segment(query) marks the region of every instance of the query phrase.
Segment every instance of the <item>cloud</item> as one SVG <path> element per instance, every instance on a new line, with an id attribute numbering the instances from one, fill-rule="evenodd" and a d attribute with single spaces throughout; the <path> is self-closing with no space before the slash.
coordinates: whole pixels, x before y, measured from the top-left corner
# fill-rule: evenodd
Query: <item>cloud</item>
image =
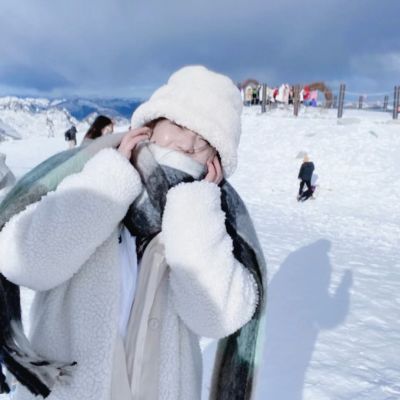
<path id="1" fill-rule="evenodd" d="M 392 94 L 394 85 L 400 84 L 400 51 L 398 52 L 376 53 L 367 53 L 355 55 L 350 61 L 350 65 L 354 82 L 357 82 L 357 87 L 368 87 L 378 92 L 387 92 L 387 94 Z"/>
<path id="2" fill-rule="evenodd" d="M 38 91 L 49 92 L 56 90 L 54 89 L 68 88 L 73 86 L 71 82 L 56 72 L 48 69 L 41 69 L 35 66 L 10 65 L 6 66 L 0 67 L 0 80 L 7 83 L 10 86 L 17 88 L 23 88 L 27 87 Z"/>
<path id="3" fill-rule="evenodd" d="M 176 1 L 148 0 L 144 2 L 129 0 L 46 1 L 42 0 L 2 0 L 0 32 L 0 46 L 3 60 L 17 71 L 1 75 L 2 84 L 18 88 L 36 89 L 45 93 L 49 91 L 68 94 L 127 95 L 147 95 L 156 87 L 165 81 L 174 70 L 186 64 L 204 64 L 211 68 L 227 74 L 237 81 L 252 77 L 274 85 L 282 82 L 341 81 L 359 85 L 364 76 L 364 84 L 388 86 L 395 73 L 371 79 L 376 61 L 368 54 L 395 55 L 400 52 L 400 34 L 396 29 L 400 6 L 399 0 L 386 0 L 385 7 L 373 0 L 304 0 L 300 2 L 289 0 L 250 0 L 246 2 L 233 0 Z M 396 70 L 396 55 L 390 61 Z M 49 85 L 44 82 L 46 74 L 51 78 Z"/>
<path id="4" fill-rule="evenodd" d="M 351 62 L 351 66 L 355 73 L 360 74 L 380 76 L 383 75 L 390 74 L 394 76 L 400 77 L 400 51 L 398 52 L 381 53 L 365 54 L 361 54 L 356 56 L 352 58 Z"/>

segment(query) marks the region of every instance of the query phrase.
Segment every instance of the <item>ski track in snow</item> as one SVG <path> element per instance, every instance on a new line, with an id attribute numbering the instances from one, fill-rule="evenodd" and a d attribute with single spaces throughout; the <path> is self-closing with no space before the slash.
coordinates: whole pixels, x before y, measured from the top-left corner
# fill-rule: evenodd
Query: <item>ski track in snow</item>
<path id="1" fill-rule="evenodd" d="M 400 306 L 400 263 L 399 259 L 400 221 L 400 124 L 392 123 L 389 114 L 364 111 L 347 111 L 339 125 L 334 110 L 303 109 L 297 120 L 288 110 L 281 109 L 261 114 L 258 107 L 244 109 L 243 132 L 239 152 L 239 166 L 231 181 L 245 201 L 255 224 L 267 261 L 269 286 L 264 348 L 261 355 L 256 400 L 291 400 L 391 400 L 400 398 L 398 353 L 400 349 L 400 322 L 398 310 Z M 0 151 L 7 154 L 7 163 L 16 175 L 20 176 L 33 166 L 66 146 L 62 138 L 35 138 L 0 143 Z M 320 185 L 317 199 L 298 204 L 296 200 L 298 185 L 297 175 L 301 162 L 297 155 L 303 151 L 308 152 L 315 163 Z M 213 352 L 216 343 L 204 341 L 205 367 L 204 399 L 206 399 Z M 24 318 L 28 312 L 32 292 L 25 290 L 23 294 Z"/>

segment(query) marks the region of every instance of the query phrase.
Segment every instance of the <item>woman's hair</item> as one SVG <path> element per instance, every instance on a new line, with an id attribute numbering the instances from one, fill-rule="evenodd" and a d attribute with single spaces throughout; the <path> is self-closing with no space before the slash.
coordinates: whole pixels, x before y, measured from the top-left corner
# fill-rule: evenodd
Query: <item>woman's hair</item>
<path id="1" fill-rule="evenodd" d="M 84 139 L 95 139 L 101 136 L 102 136 L 102 130 L 107 126 L 113 124 L 112 120 L 109 118 L 105 116 L 101 115 L 99 115 L 94 121 L 85 135 Z"/>
<path id="2" fill-rule="evenodd" d="M 146 123 L 144 126 L 150 128 L 152 130 L 154 129 L 158 122 L 159 122 L 166 119 L 165 117 L 159 117 L 159 118 L 152 120 Z"/>

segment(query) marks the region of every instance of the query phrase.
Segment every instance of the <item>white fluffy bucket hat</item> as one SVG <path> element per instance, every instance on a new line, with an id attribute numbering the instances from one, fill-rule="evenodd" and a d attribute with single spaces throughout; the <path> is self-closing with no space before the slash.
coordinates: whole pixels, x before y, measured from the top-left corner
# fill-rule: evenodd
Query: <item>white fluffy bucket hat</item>
<path id="1" fill-rule="evenodd" d="M 187 66 L 172 74 L 167 83 L 155 91 L 148 101 L 139 106 L 132 115 L 131 122 L 131 128 L 137 128 L 159 118 L 166 118 L 199 134 L 217 149 L 220 156 L 225 177 L 231 176 L 237 165 L 237 150 L 239 143 L 241 131 L 241 122 L 242 102 L 240 92 L 233 82 L 226 76 L 213 72 L 202 66 Z"/>

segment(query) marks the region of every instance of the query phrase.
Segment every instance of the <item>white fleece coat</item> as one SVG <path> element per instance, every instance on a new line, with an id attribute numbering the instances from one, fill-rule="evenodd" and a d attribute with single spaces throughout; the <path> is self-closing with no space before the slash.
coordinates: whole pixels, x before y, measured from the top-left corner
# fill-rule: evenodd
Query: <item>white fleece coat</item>
<path id="1" fill-rule="evenodd" d="M 114 349 L 118 332 L 120 273 L 118 262 L 118 226 L 129 206 L 141 191 L 141 184 L 137 171 L 115 149 L 104 149 L 87 163 L 82 172 L 68 177 L 52 192 L 11 219 L 0 233 L 0 270 L 9 281 L 37 290 L 31 314 L 31 339 L 34 349 L 45 358 L 78 362 L 71 383 L 57 383 L 48 400 L 109 400 Z M 166 393 L 160 393 L 159 399 L 182 400 L 200 399 L 201 369 L 198 336 L 219 338 L 229 335 L 249 321 L 256 307 L 257 293 L 253 276 L 233 257 L 231 240 L 226 232 L 224 222 L 225 217 L 220 207 L 220 189 L 215 185 L 204 181 L 178 185 L 169 192 L 163 220 L 162 234 L 169 271 L 168 289 L 172 300 L 168 305 L 161 328 L 161 337 L 170 338 L 173 343 L 188 342 L 167 352 L 173 358 L 160 365 L 159 385 L 171 389 Z M 36 398 L 19 385 L 14 399 L 23 400 Z M 192 360 L 192 370 L 180 368 L 181 359 Z M 181 392 L 184 385 L 190 393 L 198 392 L 198 396 L 189 399 Z M 179 337 L 183 327 L 191 334 Z M 169 346 L 169 342 L 162 342 L 161 347 Z"/>

